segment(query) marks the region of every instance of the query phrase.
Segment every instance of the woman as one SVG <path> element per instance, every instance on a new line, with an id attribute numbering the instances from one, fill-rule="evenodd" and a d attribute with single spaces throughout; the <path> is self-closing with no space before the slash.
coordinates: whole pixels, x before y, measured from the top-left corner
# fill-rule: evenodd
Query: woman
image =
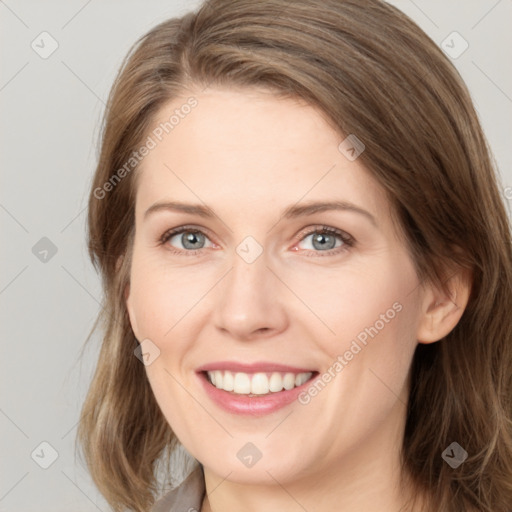
<path id="1" fill-rule="evenodd" d="M 512 266 L 510 227 L 484 137 L 467 90 L 455 69 L 433 42 L 403 13 L 379 0 L 269 0 L 264 2 L 211 0 L 194 13 L 162 23 L 137 42 L 118 75 L 108 102 L 100 156 L 89 201 L 89 244 L 92 261 L 101 272 L 106 298 L 102 314 L 104 333 L 97 369 L 82 412 L 78 438 L 95 482 L 114 510 L 161 511 L 303 510 L 314 511 L 508 511 L 512 502 L 511 408 Z M 158 496 L 180 468 L 168 462 L 180 445 L 199 463 L 180 487 Z"/>

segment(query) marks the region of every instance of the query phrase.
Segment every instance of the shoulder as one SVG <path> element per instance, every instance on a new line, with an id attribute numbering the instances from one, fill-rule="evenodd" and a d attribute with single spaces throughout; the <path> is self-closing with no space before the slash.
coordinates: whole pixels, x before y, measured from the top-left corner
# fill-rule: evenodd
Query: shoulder
<path id="1" fill-rule="evenodd" d="M 150 512 L 174 512 L 179 510 L 181 512 L 200 512 L 201 507 L 205 491 L 204 475 L 202 466 L 198 465 L 180 485 L 163 496 L 153 505 Z"/>

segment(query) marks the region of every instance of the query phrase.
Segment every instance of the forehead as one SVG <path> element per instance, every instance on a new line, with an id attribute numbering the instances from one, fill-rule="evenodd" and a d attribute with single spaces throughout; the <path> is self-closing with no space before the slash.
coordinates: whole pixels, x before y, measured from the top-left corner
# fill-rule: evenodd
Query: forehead
<path id="1" fill-rule="evenodd" d="M 254 205 L 271 208 L 297 202 L 302 199 L 345 199 L 365 206 L 377 213 L 387 206 L 381 188 L 358 160 L 350 161 L 338 148 L 344 137 L 331 127 L 319 111 L 301 100 L 288 98 L 279 98 L 266 91 L 252 90 L 211 89 L 194 95 L 195 104 L 194 108 L 183 108 L 190 103 L 189 96 L 176 98 L 165 105 L 156 115 L 149 135 L 156 145 L 140 163 L 137 190 L 137 210 L 146 209 L 151 203 L 163 199 L 189 200 L 195 203 L 201 200 L 214 208 L 235 203 L 240 213 L 245 209 L 252 213 Z"/>

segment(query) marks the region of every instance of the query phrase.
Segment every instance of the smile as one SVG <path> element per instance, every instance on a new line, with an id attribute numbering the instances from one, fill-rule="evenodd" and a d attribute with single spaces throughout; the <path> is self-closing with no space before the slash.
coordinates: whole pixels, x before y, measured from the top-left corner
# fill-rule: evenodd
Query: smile
<path id="1" fill-rule="evenodd" d="M 252 373 L 236 372 L 216 370 L 206 372 L 209 381 L 218 389 L 242 395 L 262 395 L 279 392 L 286 390 L 290 390 L 303 384 L 311 378 L 313 374 L 312 372 L 305 372 L 296 374 L 289 372 L 285 373 L 281 372 L 263 373 L 264 372 Z"/>
<path id="2" fill-rule="evenodd" d="M 312 380 L 318 376 L 319 372 L 311 369 L 294 367 L 275 363 L 254 363 L 250 364 L 224 361 L 213 363 L 200 367 L 196 371 L 206 395 L 218 407 L 232 414 L 243 415 L 261 416 L 275 412 L 297 401 L 297 397 L 304 388 L 310 385 Z"/>

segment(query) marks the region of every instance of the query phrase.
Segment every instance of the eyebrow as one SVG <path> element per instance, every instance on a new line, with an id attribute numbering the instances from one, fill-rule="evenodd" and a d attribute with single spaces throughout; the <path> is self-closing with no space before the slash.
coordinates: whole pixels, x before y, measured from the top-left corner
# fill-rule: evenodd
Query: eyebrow
<path id="1" fill-rule="evenodd" d="M 326 202 L 311 202 L 299 205 L 295 204 L 288 207 L 283 211 L 280 218 L 291 219 L 312 215 L 316 213 L 327 211 L 349 211 L 361 214 L 365 217 L 376 227 L 378 227 L 375 217 L 371 213 L 356 205 L 347 201 L 330 201 Z M 173 211 L 197 215 L 204 218 L 214 218 L 216 216 L 213 210 L 205 205 L 184 203 L 176 201 L 167 201 L 163 202 L 158 202 L 149 207 L 144 214 L 144 221 L 152 214 L 159 211 Z"/>

